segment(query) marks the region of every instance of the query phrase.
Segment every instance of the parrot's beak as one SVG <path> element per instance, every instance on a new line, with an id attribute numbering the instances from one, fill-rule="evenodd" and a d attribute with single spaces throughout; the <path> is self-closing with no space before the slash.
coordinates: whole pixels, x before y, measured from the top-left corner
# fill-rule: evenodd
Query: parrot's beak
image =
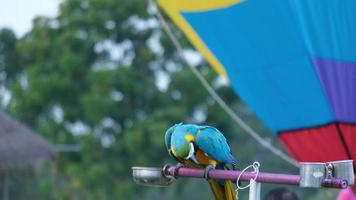
<path id="1" fill-rule="evenodd" d="M 194 144 L 191 142 L 189 144 L 189 152 L 187 157 L 185 158 L 186 160 L 191 159 L 194 163 L 199 164 L 197 160 L 196 159 L 194 154 L 195 154 Z"/>

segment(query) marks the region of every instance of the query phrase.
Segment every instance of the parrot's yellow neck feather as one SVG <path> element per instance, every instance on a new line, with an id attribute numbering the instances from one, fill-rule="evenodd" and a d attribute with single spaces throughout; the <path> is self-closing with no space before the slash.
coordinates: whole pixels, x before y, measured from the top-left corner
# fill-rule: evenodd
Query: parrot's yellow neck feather
<path id="1" fill-rule="evenodd" d="M 185 137 L 185 138 L 187 141 L 188 142 L 194 142 L 195 138 L 192 134 L 187 134 Z"/>

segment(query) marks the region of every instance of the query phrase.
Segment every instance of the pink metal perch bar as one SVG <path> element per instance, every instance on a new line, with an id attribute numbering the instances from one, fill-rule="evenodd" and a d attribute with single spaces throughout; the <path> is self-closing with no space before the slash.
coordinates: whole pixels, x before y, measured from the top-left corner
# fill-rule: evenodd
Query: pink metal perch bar
<path id="1" fill-rule="evenodd" d="M 283 184 L 292 185 L 299 185 L 300 180 L 300 176 L 296 175 L 283 174 L 271 173 L 267 173 L 259 172 L 257 176 L 255 172 L 245 172 L 241 173 L 241 171 L 224 170 L 209 170 L 209 178 L 214 179 L 226 179 L 236 181 L 240 174 L 241 174 L 240 179 L 242 181 L 247 181 L 256 177 L 256 181 L 258 182 L 267 183 Z M 167 166 L 164 171 L 164 174 L 170 176 L 183 177 L 204 178 L 204 169 L 197 169 L 181 167 L 182 168 L 177 169 L 177 174 L 175 174 L 176 166 Z M 347 181 L 343 179 L 333 178 L 331 179 L 326 179 L 320 184 L 324 187 L 339 188 L 346 188 L 348 185 Z"/>

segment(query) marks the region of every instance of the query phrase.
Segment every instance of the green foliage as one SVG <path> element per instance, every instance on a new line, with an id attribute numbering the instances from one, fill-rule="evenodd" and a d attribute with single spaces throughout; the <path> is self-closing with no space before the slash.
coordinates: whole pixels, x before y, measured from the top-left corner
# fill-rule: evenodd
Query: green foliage
<path id="1" fill-rule="evenodd" d="M 3 29 L 1 30 L 0 31 L 0 82 L 1 84 L 6 86 L 13 81 L 21 70 L 19 61 L 17 58 L 17 53 L 16 46 L 17 42 L 16 37 L 12 30 L 8 29 Z"/>

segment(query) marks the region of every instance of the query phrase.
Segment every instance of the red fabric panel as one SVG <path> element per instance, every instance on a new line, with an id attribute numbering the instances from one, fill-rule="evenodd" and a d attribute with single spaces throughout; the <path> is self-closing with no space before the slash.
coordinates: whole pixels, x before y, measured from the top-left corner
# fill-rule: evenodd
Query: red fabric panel
<path id="1" fill-rule="evenodd" d="M 279 138 L 285 147 L 296 160 L 300 162 L 323 162 L 339 160 L 344 160 L 349 159 L 342 139 L 335 123 L 327 125 L 321 127 L 315 128 L 292 131 L 283 132 L 279 134 Z"/>
<path id="2" fill-rule="evenodd" d="M 356 162 L 356 125 L 344 124 L 339 124 L 339 126 L 341 130 L 345 140 L 345 142 L 347 145 L 348 150 L 350 153 L 354 161 L 355 160 Z"/>

